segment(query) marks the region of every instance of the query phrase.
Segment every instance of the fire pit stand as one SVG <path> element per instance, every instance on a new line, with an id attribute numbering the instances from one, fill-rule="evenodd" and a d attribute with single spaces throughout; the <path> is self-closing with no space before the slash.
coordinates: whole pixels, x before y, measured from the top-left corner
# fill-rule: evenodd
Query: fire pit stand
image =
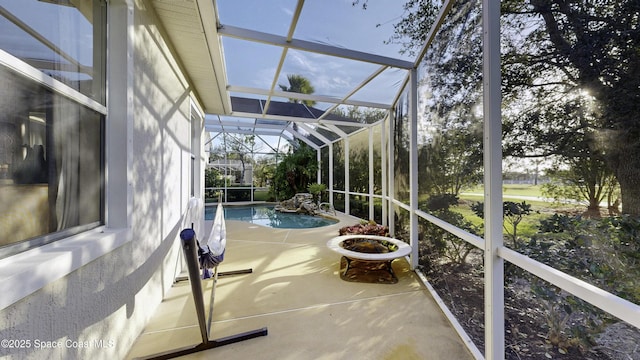
<path id="1" fill-rule="evenodd" d="M 403 241 L 392 238 L 374 235 L 342 235 L 334 238 L 328 241 L 327 246 L 332 250 L 342 255 L 341 262 L 340 276 L 344 280 L 358 282 L 391 283 L 396 283 L 398 280 L 393 271 L 391 263 L 396 259 L 407 255 L 411 253 L 411 247 Z"/>

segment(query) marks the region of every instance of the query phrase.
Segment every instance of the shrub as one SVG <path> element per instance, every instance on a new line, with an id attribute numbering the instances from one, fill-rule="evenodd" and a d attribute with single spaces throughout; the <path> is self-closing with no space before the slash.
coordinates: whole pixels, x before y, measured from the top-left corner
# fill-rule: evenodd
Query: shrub
<path id="1" fill-rule="evenodd" d="M 554 214 L 546 219 L 541 220 L 539 228 L 540 232 L 547 233 L 561 233 L 575 229 L 575 223 L 576 219 L 565 214 L 564 215 Z"/>
<path id="2" fill-rule="evenodd" d="M 525 216 L 530 215 L 532 211 L 531 206 L 524 201 L 522 203 L 518 203 L 509 201 L 505 201 L 503 204 L 503 211 L 504 221 L 503 226 L 506 232 L 511 235 L 513 242 L 514 249 L 518 249 L 519 245 L 518 243 L 517 228 L 518 226 Z M 484 205 L 482 202 L 478 202 L 470 207 L 477 216 L 484 219 Z M 506 227 L 506 223 L 510 224 L 511 228 Z"/>
<path id="3" fill-rule="evenodd" d="M 326 189 L 327 188 L 325 184 L 317 183 L 311 183 L 313 184 L 309 184 L 307 188 L 308 192 L 314 196 L 314 201 L 315 199 L 316 203 L 320 203 L 321 195 Z"/>
<path id="4" fill-rule="evenodd" d="M 459 201 L 459 198 L 453 194 L 439 194 L 437 195 L 430 196 L 424 205 L 428 211 L 448 210 L 452 205 L 458 205 Z"/>
<path id="5" fill-rule="evenodd" d="M 444 257 L 453 263 L 458 264 L 462 264 L 466 263 L 468 257 L 477 247 L 432 223 L 429 222 L 421 226 L 420 232 L 425 240 L 422 241 L 426 247 L 422 252 L 430 256 L 437 254 Z M 478 234 L 478 228 L 464 218 L 462 214 L 447 209 L 435 210 L 431 214 L 457 227 L 474 234 Z"/>
<path id="6" fill-rule="evenodd" d="M 427 258 L 434 255 L 442 256 L 456 264 L 464 264 L 472 251 L 477 248 L 449 232 L 429 222 L 421 226 L 421 233 L 424 239 L 422 243 L 425 248 L 420 251 L 425 255 L 424 262 L 427 267 L 432 262 Z M 451 211 L 450 207 L 458 204 L 458 197 L 452 194 L 437 194 L 429 197 L 426 202 L 420 208 L 425 208 L 433 215 L 459 228 L 463 229 L 477 235 L 478 229 L 472 223 L 464 219 L 463 215 L 457 212 Z"/>

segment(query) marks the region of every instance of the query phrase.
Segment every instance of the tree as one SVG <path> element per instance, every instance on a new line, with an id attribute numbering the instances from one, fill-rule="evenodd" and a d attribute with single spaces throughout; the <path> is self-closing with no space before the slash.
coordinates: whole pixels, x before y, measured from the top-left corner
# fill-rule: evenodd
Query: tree
<path id="1" fill-rule="evenodd" d="M 350 106 L 343 106 L 335 108 L 333 111 L 334 114 L 340 116 L 365 124 L 371 124 L 384 119 L 388 112 L 380 109 L 364 108 L 354 105 Z"/>
<path id="2" fill-rule="evenodd" d="M 217 187 L 218 186 L 222 186 L 224 185 L 223 181 L 221 184 L 221 176 L 220 172 L 216 169 L 212 168 L 208 168 L 206 169 L 205 170 L 205 188 Z"/>
<path id="3" fill-rule="evenodd" d="M 297 93 L 304 94 L 312 94 L 316 91 L 308 79 L 300 75 L 295 74 L 291 74 L 287 76 L 288 83 L 289 81 L 289 86 L 279 84 L 279 87 L 284 91 Z M 289 102 L 298 103 L 303 103 L 308 106 L 314 106 L 316 102 L 309 100 L 299 101 L 301 100 L 291 98 Z"/>
<path id="4" fill-rule="evenodd" d="M 320 205 L 322 196 L 322 193 L 326 190 L 326 186 L 325 184 L 315 183 L 311 183 L 307 188 L 310 194 L 312 194 L 317 204 Z"/>
<path id="5" fill-rule="evenodd" d="M 463 187 L 475 185 L 482 180 L 482 165 L 483 161 L 482 142 L 482 132 L 478 129 L 479 121 L 465 111 L 458 116 L 444 117 L 439 121 L 445 124 L 438 126 L 438 131 L 430 132 L 428 138 L 423 139 L 423 145 L 419 147 L 418 160 L 420 167 L 420 191 L 435 194 L 450 194 L 457 196 Z M 436 117 L 435 113 L 432 117 Z"/>
<path id="6" fill-rule="evenodd" d="M 585 215 L 589 217 L 600 217 L 600 203 L 606 198 L 609 202 L 608 206 L 611 210 L 614 206 L 612 201 L 616 186 L 615 177 L 610 169 L 606 165 L 601 157 L 593 156 L 588 157 L 576 157 L 554 165 L 551 169 L 547 170 L 547 174 L 553 181 L 542 186 L 543 194 L 559 200 L 564 199 L 570 199 L 578 201 L 582 201 L 586 200 L 588 204 L 587 211 Z"/>
<path id="7" fill-rule="evenodd" d="M 256 159 L 254 166 L 254 185 L 260 187 L 268 185 L 273 179 L 275 173 L 276 167 L 273 159 L 269 157 L 263 157 Z"/>
<path id="8" fill-rule="evenodd" d="M 253 154 L 260 151 L 260 147 L 255 140 L 255 135 L 231 134 L 225 134 L 225 140 L 223 144 L 211 150 L 210 159 L 215 160 L 219 159 L 238 160 L 241 165 L 241 169 L 239 177 L 241 179 L 240 182 L 244 182 L 247 163 L 253 163 Z"/>
<path id="9" fill-rule="evenodd" d="M 418 155 L 420 192 L 436 195 L 450 194 L 457 195 L 462 187 L 481 181 L 482 161 L 482 120 L 476 108 L 482 99 L 482 78 L 481 63 L 474 58 L 480 57 L 481 30 L 480 25 L 481 18 L 476 10 L 478 3 L 474 1 L 454 3 L 454 19 L 442 25 L 440 32 L 440 41 L 435 41 L 419 67 L 419 85 L 422 90 L 418 111 L 419 143 Z M 415 55 L 415 51 L 423 46 L 430 24 L 427 20 L 435 18 L 439 11 L 439 4 L 429 1 L 414 0 L 406 2 L 404 19 L 394 26 L 396 32 L 389 41 L 404 44 L 403 51 Z M 403 120 L 395 126 L 397 157 L 408 156 L 408 145 L 407 130 L 401 126 L 407 122 Z M 405 186 L 406 176 L 396 177 L 399 186 Z M 452 42 L 456 44 L 455 55 L 452 50 Z"/>
<path id="10" fill-rule="evenodd" d="M 271 192 L 276 198 L 287 199 L 300 192 L 305 192 L 311 181 L 317 172 L 318 164 L 315 150 L 303 143 L 301 143 L 297 149 L 293 150 L 286 154 L 277 167 L 273 183 L 271 187 Z"/>
<path id="11" fill-rule="evenodd" d="M 623 212 L 640 216 L 640 185 L 637 180 L 640 176 L 640 122 L 637 115 L 640 111 L 640 96 L 637 89 L 640 85 L 640 3 L 634 0 L 618 1 L 580 2 L 537 0 L 531 0 L 526 8 L 514 1 L 508 2 L 506 8 L 514 25 L 526 23 L 526 13 L 533 13 L 541 24 L 527 38 L 536 40 L 537 46 L 523 49 L 513 48 L 504 56 L 517 66 L 517 78 L 534 80 L 525 82 L 512 82 L 513 90 L 531 89 L 536 79 L 548 79 L 546 83 L 538 82 L 536 92 L 540 96 L 561 90 L 566 94 L 589 98 L 597 117 L 594 122 L 584 121 L 580 115 L 583 110 L 582 106 L 576 107 L 573 117 L 579 120 L 573 126 L 547 135 L 558 135 L 559 144 L 564 146 L 563 139 L 571 140 L 570 131 L 583 129 L 595 135 L 585 139 L 590 150 L 602 153 L 609 168 L 614 172 L 621 188 Z M 566 147 L 559 147 L 559 151 L 571 151 L 571 144 L 568 140 Z M 547 104 L 546 108 L 554 108 L 554 104 Z M 538 124 L 537 129 L 543 129 L 544 124 Z M 524 62 L 523 55 L 532 59 Z M 542 137 L 548 134 L 541 132 Z"/>
<path id="12" fill-rule="evenodd" d="M 607 166 L 613 171 L 620 185 L 623 212 L 640 217 L 640 137 L 640 94 L 637 90 L 640 86 L 640 3 L 636 0 L 569 1 L 537 0 L 506 0 L 502 3 L 502 64 L 505 120 L 504 125 L 505 139 L 510 139 L 505 152 L 512 155 L 541 157 L 555 154 L 569 158 L 573 156 L 574 145 L 584 141 L 591 151 L 602 153 Z M 445 23 L 440 30 L 446 40 L 433 46 L 431 53 L 442 58 L 440 67 L 429 69 L 442 78 L 451 80 L 452 85 L 463 84 L 467 79 L 464 74 L 474 74 L 463 69 L 478 68 L 481 64 L 480 47 L 457 49 L 455 53 L 450 51 L 448 43 L 467 33 L 480 44 L 480 8 L 474 1 L 454 5 L 450 21 Z M 408 15 L 395 25 L 395 34 L 390 41 L 403 43 L 405 51 L 414 52 L 421 47 L 438 11 L 440 1 L 422 0 L 409 0 L 405 5 Z M 592 121 L 585 121 L 583 103 L 587 98 L 594 116 Z"/>
<path id="13" fill-rule="evenodd" d="M 205 199 L 216 199 L 216 191 L 212 188 L 220 187 L 224 186 L 225 179 L 220 173 L 217 169 L 211 168 L 205 168 Z"/>

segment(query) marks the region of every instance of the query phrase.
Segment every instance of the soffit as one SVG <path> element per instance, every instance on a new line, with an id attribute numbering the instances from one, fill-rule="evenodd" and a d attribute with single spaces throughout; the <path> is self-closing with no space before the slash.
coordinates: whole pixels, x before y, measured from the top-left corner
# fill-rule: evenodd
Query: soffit
<path id="1" fill-rule="evenodd" d="M 178 59 L 203 106 L 206 113 L 224 114 L 230 112 L 230 105 L 226 90 L 226 83 L 222 51 L 218 37 L 213 4 L 211 0 L 206 1 L 196 0 L 152 0 L 152 4 L 168 37 Z"/>

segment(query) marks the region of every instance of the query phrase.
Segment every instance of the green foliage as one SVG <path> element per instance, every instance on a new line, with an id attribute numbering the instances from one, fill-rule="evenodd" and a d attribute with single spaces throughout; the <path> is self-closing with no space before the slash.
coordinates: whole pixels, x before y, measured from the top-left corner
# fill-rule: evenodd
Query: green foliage
<path id="1" fill-rule="evenodd" d="M 594 219 L 555 214 L 541 221 L 539 234 L 533 237 L 527 246 L 519 250 L 525 255 L 584 281 L 635 303 L 640 302 L 640 287 L 637 282 L 640 271 L 640 262 L 637 256 L 639 249 L 640 221 L 629 216 Z M 596 310 L 585 302 L 554 287 L 525 272 L 519 272 L 519 276 L 524 276 L 530 280 L 533 294 L 542 301 L 542 306 L 547 324 L 546 340 L 560 349 L 576 348 L 581 352 L 593 345 L 593 338 L 611 318 L 606 314 Z"/>
<path id="2" fill-rule="evenodd" d="M 540 228 L 549 232 L 542 232 L 531 238 L 529 245 L 519 250 L 525 255 L 615 294 L 635 303 L 640 302 L 640 288 L 636 280 L 640 274 L 640 260 L 637 255 L 640 250 L 640 221 L 631 217 L 618 217 L 599 219 L 586 219 L 578 216 L 574 217 L 555 216 L 550 218 Z"/>
<path id="3" fill-rule="evenodd" d="M 216 169 L 212 168 L 208 168 L 206 169 L 205 170 L 205 187 L 214 187 L 223 186 L 225 181 L 221 180 L 221 176 L 220 172 Z"/>
<path id="4" fill-rule="evenodd" d="M 313 195 L 315 200 L 315 201 L 319 203 L 321 195 L 326 189 L 327 188 L 325 184 L 317 183 L 311 183 L 313 184 L 309 184 L 307 188 L 309 193 Z"/>
<path id="5" fill-rule="evenodd" d="M 614 249 L 629 261 L 636 265 L 640 265 L 640 219 L 628 216 L 622 216 L 618 217 L 614 217 L 606 218 L 600 221 L 599 228 L 609 234 L 612 234 L 617 240 Z"/>
<path id="6" fill-rule="evenodd" d="M 606 186 L 603 181 L 593 181 L 595 161 L 614 174 L 621 190 L 622 212 L 640 217 L 640 187 L 637 180 L 640 167 L 637 155 L 640 151 L 640 123 L 636 114 L 640 113 L 640 101 L 636 98 L 640 80 L 636 70 L 640 67 L 640 53 L 636 39 L 640 37 L 637 0 L 606 0 L 595 2 L 576 2 L 568 7 L 563 2 L 506 0 L 501 2 L 501 63 L 503 99 L 503 125 L 504 153 L 517 157 L 544 157 L 554 155 L 570 162 L 578 161 L 592 169 L 582 173 L 587 197 L 593 211 L 599 194 L 593 185 Z M 453 113 L 456 106 L 473 96 L 467 95 L 477 92 L 482 63 L 481 48 L 473 45 L 481 42 L 481 8 L 476 1 L 454 2 L 449 18 L 439 25 L 438 35 L 431 44 L 424 61 L 435 79 L 429 86 L 444 101 L 436 101 L 440 108 Z M 436 19 L 441 2 L 428 0 L 408 0 L 405 4 L 406 13 L 394 26 L 395 33 L 389 41 L 401 44 L 406 52 L 413 53 L 424 47 L 424 41 Z M 448 56 L 453 45 L 457 56 Z"/>
<path id="7" fill-rule="evenodd" d="M 467 114 L 460 114 L 456 113 L 451 120 L 441 119 L 443 127 L 448 129 L 437 134 L 424 145 L 420 147 L 418 155 L 421 166 L 421 175 L 425 180 L 420 182 L 422 187 L 421 191 L 440 194 L 447 193 L 458 195 L 461 188 L 471 186 L 481 181 L 482 157 L 482 137 L 481 132 L 475 130 L 473 118 Z"/>
<path id="8" fill-rule="evenodd" d="M 358 122 L 371 124 L 381 120 L 387 115 L 387 111 L 378 109 L 362 108 L 358 106 L 353 105 L 349 106 L 338 107 L 333 110 L 332 113 L 339 116 L 347 117 Z"/>
<path id="9" fill-rule="evenodd" d="M 266 158 L 259 158 L 254 165 L 253 172 L 253 177 L 254 185 L 259 187 L 263 187 L 270 183 L 274 177 L 276 170 L 276 166 L 272 159 Z"/>
<path id="10" fill-rule="evenodd" d="M 291 74 L 286 76 L 290 86 L 279 84 L 279 87 L 284 91 L 297 93 L 304 94 L 313 94 L 315 90 L 308 79 L 303 76 L 295 74 Z M 316 101 L 309 100 L 305 100 L 301 102 L 308 106 L 314 106 Z M 289 102 L 300 103 L 301 101 L 297 99 L 291 98 Z"/>
<path id="11" fill-rule="evenodd" d="M 441 256 L 456 264 L 462 264 L 466 263 L 468 257 L 476 248 L 472 245 L 449 232 L 430 222 L 421 223 L 420 233 L 423 236 L 422 263 L 428 266 L 434 261 L 436 256 Z M 424 203 L 419 207 L 440 219 L 469 232 L 474 234 L 478 234 L 478 228 L 464 218 L 462 214 L 452 211 L 450 207 L 458 204 L 458 198 L 452 194 L 433 195 Z"/>
<path id="12" fill-rule="evenodd" d="M 569 230 L 574 228 L 575 226 L 574 218 L 571 217 L 565 214 L 553 214 L 552 216 L 546 219 L 542 219 L 540 222 L 539 231 L 545 233 L 561 233 Z"/>
<path id="13" fill-rule="evenodd" d="M 218 196 L 219 192 L 211 188 L 221 187 L 225 185 L 225 180 L 218 170 L 213 168 L 205 168 L 205 200 L 217 201 Z"/>
<path id="14" fill-rule="evenodd" d="M 531 205 L 524 201 L 520 203 L 509 201 L 503 202 L 503 213 L 504 221 L 503 226 L 506 232 L 511 235 L 513 243 L 514 249 L 518 249 L 519 245 L 518 240 L 518 226 L 526 215 L 530 215 L 532 211 Z M 471 206 L 471 208 L 477 216 L 484 219 L 484 202 L 477 202 Z M 507 224 L 511 226 L 507 228 Z"/>
<path id="15" fill-rule="evenodd" d="M 430 196 L 424 206 L 427 210 L 431 211 L 448 210 L 450 207 L 458 204 L 459 199 L 456 195 L 452 194 L 439 194 Z"/>
<path id="16" fill-rule="evenodd" d="M 300 144 L 298 148 L 293 150 L 286 154 L 277 167 L 270 191 L 276 199 L 288 199 L 294 196 L 296 193 L 305 192 L 310 183 L 310 179 L 315 178 L 318 166 L 316 154 L 315 150 L 304 144 Z"/>
<path id="17" fill-rule="evenodd" d="M 550 344 L 558 348 L 561 353 L 567 353 L 569 349 L 575 349 L 581 353 L 594 344 L 594 335 L 599 331 L 602 326 L 603 322 L 591 309 L 588 304 L 573 295 L 569 295 L 555 287 L 551 287 L 547 284 L 542 282 L 536 278 L 532 279 L 531 291 L 541 303 L 547 327 L 546 341 Z"/>

